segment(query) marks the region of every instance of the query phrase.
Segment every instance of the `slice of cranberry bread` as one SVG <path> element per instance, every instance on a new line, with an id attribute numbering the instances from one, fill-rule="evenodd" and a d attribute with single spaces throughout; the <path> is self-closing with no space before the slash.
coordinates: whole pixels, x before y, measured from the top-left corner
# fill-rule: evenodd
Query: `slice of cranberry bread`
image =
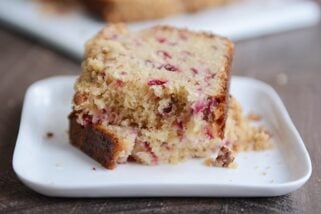
<path id="1" fill-rule="evenodd" d="M 128 32 L 124 25 L 111 25 L 103 30 L 87 43 L 83 65 L 83 71 L 75 85 L 75 93 L 73 101 L 73 112 L 70 117 L 70 132 L 71 142 L 108 168 L 114 168 L 117 162 L 125 162 L 129 156 L 142 163 L 148 164 L 167 163 L 176 163 L 190 157 L 206 157 L 218 146 L 216 141 L 223 138 L 227 107 L 230 70 L 233 53 L 233 44 L 227 39 L 208 33 L 194 32 L 167 26 L 159 26 L 137 32 Z"/>

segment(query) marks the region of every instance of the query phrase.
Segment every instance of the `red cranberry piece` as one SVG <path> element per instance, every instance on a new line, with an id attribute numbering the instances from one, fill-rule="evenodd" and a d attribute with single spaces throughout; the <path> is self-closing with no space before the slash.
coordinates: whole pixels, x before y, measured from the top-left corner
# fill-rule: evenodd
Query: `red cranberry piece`
<path id="1" fill-rule="evenodd" d="M 198 70 L 195 68 L 193 67 L 189 69 L 195 74 L 198 74 Z"/>
<path id="2" fill-rule="evenodd" d="M 208 103 L 207 109 L 211 111 L 215 108 L 218 104 L 217 100 L 215 98 L 211 98 Z"/>
<path id="3" fill-rule="evenodd" d="M 178 119 L 174 121 L 172 125 L 178 129 L 179 130 L 183 130 L 184 129 L 184 125 L 182 120 L 180 119 Z"/>
<path id="4" fill-rule="evenodd" d="M 206 82 L 210 80 L 210 79 L 214 79 L 216 75 L 216 73 L 213 73 L 209 70 L 207 70 L 207 75 L 206 73 L 205 80 Z"/>
<path id="5" fill-rule="evenodd" d="M 83 114 L 82 118 L 84 122 L 84 125 L 92 124 L 92 119 L 93 119 L 92 115 L 87 114 Z"/>
<path id="6" fill-rule="evenodd" d="M 118 79 L 117 81 L 116 79 L 116 86 L 121 87 L 123 87 L 125 84 L 123 81 Z"/>
<path id="7" fill-rule="evenodd" d="M 196 114 L 204 110 L 206 106 L 204 101 L 200 100 L 198 101 L 194 104 L 192 108 L 192 112 Z"/>
<path id="8" fill-rule="evenodd" d="M 167 41 L 166 38 L 157 38 L 157 41 L 160 43 L 165 43 Z"/>
<path id="9" fill-rule="evenodd" d="M 178 128 L 183 129 L 183 122 L 181 121 L 177 121 L 176 126 L 177 124 Z"/>
<path id="10" fill-rule="evenodd" d="M 206 135 L 211 139 L 215 138 L 214 137 L 213 129 L 210 127 L 209 126 L 206 130 Z"/>
<path id="11" fill-rule="evenodd" d="M 180 70 L 175 66 L 170 64 L 166 64 L 164 67 L 166 70 L 174 72 L 175 72 Z"/>
<path id="12" fill-rule="evenodd" d="M 207 105 L 203 112 L 204 114 L 204 119 L 207 120 L 208 120 L 208 117 L 210 113 L 214 111 L 214 109 L 218 104 L 217 100 L 214 98 L 210 98 L 208 101 Z"/>
<path id="13" fill-rule="evenodd" d="M 153 61 L 148 59 L 149 60 L 145 60 L 145 65 L 153 68 L 155 67 L 155 65 Z"/>
<path id="14" fill-rule="evenodd" d="M 150 153 L 152 159 L 152 163 L 153 165 L 157 165 L 158 163 L 158 158 L 154 152 L 153 152 L 151 147 L 149 143 L 148 142 L 144 142 L 144 147 L 147 152 Z"/>
<path id="15" fill-rule="evenodd" d="M 173 107 L 172 108 L 172 103 L 168 103 L 170 104 L 166 107 L 162 109 L 162 113 L 167 114 L 171 112 Z"/>
<path id="16" fill-rule="evenodd" d="M 135 158 L 134 157 L 130 155 L 127 160 L 129 162 L 136 162 Z"/>
<path id="17" fill-rule="evenodd" d="M 198 81 L 194 84 L 198 87 L 195 88 L 199 91 L 202 91 L 202 87 Z"/>
<path id="18" fill-rule="evenodd" d="M 165 65 L 161 64 L 156 68 L 158 69 L 162 69 L 164 66 Z"/>
<path id="19" fill-rule="evenodd" d="M 165 148 L 166 150 L 170 151 L 172 148 L 173 147 L 166 142 L 163 142 L 161 146 Z"/>
<path id="20" fill-rule="evenodd" d="M 160 50 L 158 50 L 157 52 L 157 56 L 158 55 L 162 56 L 164 60 L 171 59 L 172 57 L 168 52 Z"/>
<path id="21" fill-rule="evenodd" d="M 166 80 L 152 79 L 153 80 L 149 80 L 148 83 L 149 86 L 156 85 L 163 85 L 168 82 Z"/>

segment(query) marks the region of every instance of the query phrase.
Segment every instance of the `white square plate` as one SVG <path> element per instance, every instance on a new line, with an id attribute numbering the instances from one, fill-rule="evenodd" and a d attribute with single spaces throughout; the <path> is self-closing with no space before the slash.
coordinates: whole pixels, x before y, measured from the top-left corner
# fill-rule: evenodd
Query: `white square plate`
<path id="1" fill-rule="evenodd" d="M 260 81 L 241 77 L 232 77 L 231 92 L 242 104 L 246 112 L 251 110 L 262 115 L 264 119 L 263 123 L 273 134 L 273 138 L 275 145 L 273 149 L 260 152 L 242 152 L 235 158 L 239 166 L 235 169 L 213 168 L 205 166 L 201 160 L 192 160 L 176 165 L 147 166 L 131 163 L 120 165 L 114 170 L 106 170 L 93 160 L 69 144 L 67 132 L 68 126 L 67 116 L 71 110 L 71 101 L 75 76 L 59 76 L 36 82 L 27 91 L 24 103 L 19 133 L 14 153 L 13 162 L 14 170 L 23 183 L 32 189 L 42 194 L 52 196 L 79 197 L 131 197 L 154 196 L 238 196 L 242 197 L 259 196 L 275 196 L 289 193 L 301 187 L 309 178 L 312 170 L 309 156 L 302 140 L 279 97 L 271 87 Z M 52 138 L 45 137 L 48 132 L 54 133 Z"/>

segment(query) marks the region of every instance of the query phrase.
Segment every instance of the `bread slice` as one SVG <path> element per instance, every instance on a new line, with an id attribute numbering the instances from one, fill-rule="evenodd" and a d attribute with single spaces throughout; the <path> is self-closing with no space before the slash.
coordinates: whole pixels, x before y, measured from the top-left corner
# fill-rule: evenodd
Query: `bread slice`
<path id="1" fill-rule="evenodd" d="M 191 157 L 206 157 L 217 147 L 217 140 L 223 139 L 227 108 L 230 71 L 233 53 L 233 44 L 225 38 L 202 32 L 195 32 L 167 26 L 159 26 L 137 32 L 128 32 L 124 25 L 111 25 L 103 30 L 87 43 L 83 65 L 83 71 L 76 83 L 70 129 L 72 133 L 85 132 L 84 137 L 80 134 L 70 134 L 71 142 L 108 168 L 116 167 L 116 162 L 123 162 L 131 155 L 135 160 L 145 164 L 176 163 Z M 105 145 L 104 155 L 98 152 L 94 153 L 90 151 L 99 149 L 101 144 Z M 97 145 L 97 149 L 85 149 L 85 144 Z M 93 133 L 102 133 L 96 138 Z M 97 139 L 101 140 L 105 143 L 100 143 Z"/>
<path id="2" fill-rule="evenodd" d="M 205 8 L 222 5 L 226 3 L 231 0 L 82 0 L 85 6 L 93 12 L 104 18 L 106 21 L 115 22 L 127 22 L 161 18 L 182 13 L 187 12 L 194 12 Z"/>

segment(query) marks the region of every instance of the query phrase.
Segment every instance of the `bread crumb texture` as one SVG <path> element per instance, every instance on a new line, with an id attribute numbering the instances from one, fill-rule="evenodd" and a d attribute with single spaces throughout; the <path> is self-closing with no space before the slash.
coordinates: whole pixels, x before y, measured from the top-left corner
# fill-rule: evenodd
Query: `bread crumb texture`
<path id="1" fill-rule="evenodd" d="M 224 143 L 229 144 L 232 150 L 261 150 L 269 147 L 268 141 L 269 137 L 261 127 L 254 127 L 250 125 L 249 120 L 243 117 L 241 107 L 234 98 L 228 99 L 228 88 L 233 52 L 233 45 L 228 39 L 208 33 L 197 32 L 166 26 L 159 26 L 136 32 L 129 32 L 125 26 L 121 24 L 108 26 L 87 43 L 85 51 L 85 59 L 82 65 L 83 72 L 75 83 L 75 94 L 73 100 L 73 116 L 81 127 L 93 126 L 99 126 L 99 130 L 105 129 L 104 133 L 109 133 L 112 137 L 112 144 L 118 148 L 111 159 L 119 163 L 125 163 L 129 157 L 140 163 L 151 165 L 162 163 L 177 163 L 192 157 L 208 157 Z M 89 140 L 85 137 L 76 141 L 82 141 Z M 95 152 L 90 151 L 91 156 L 95 156 Z"/>

